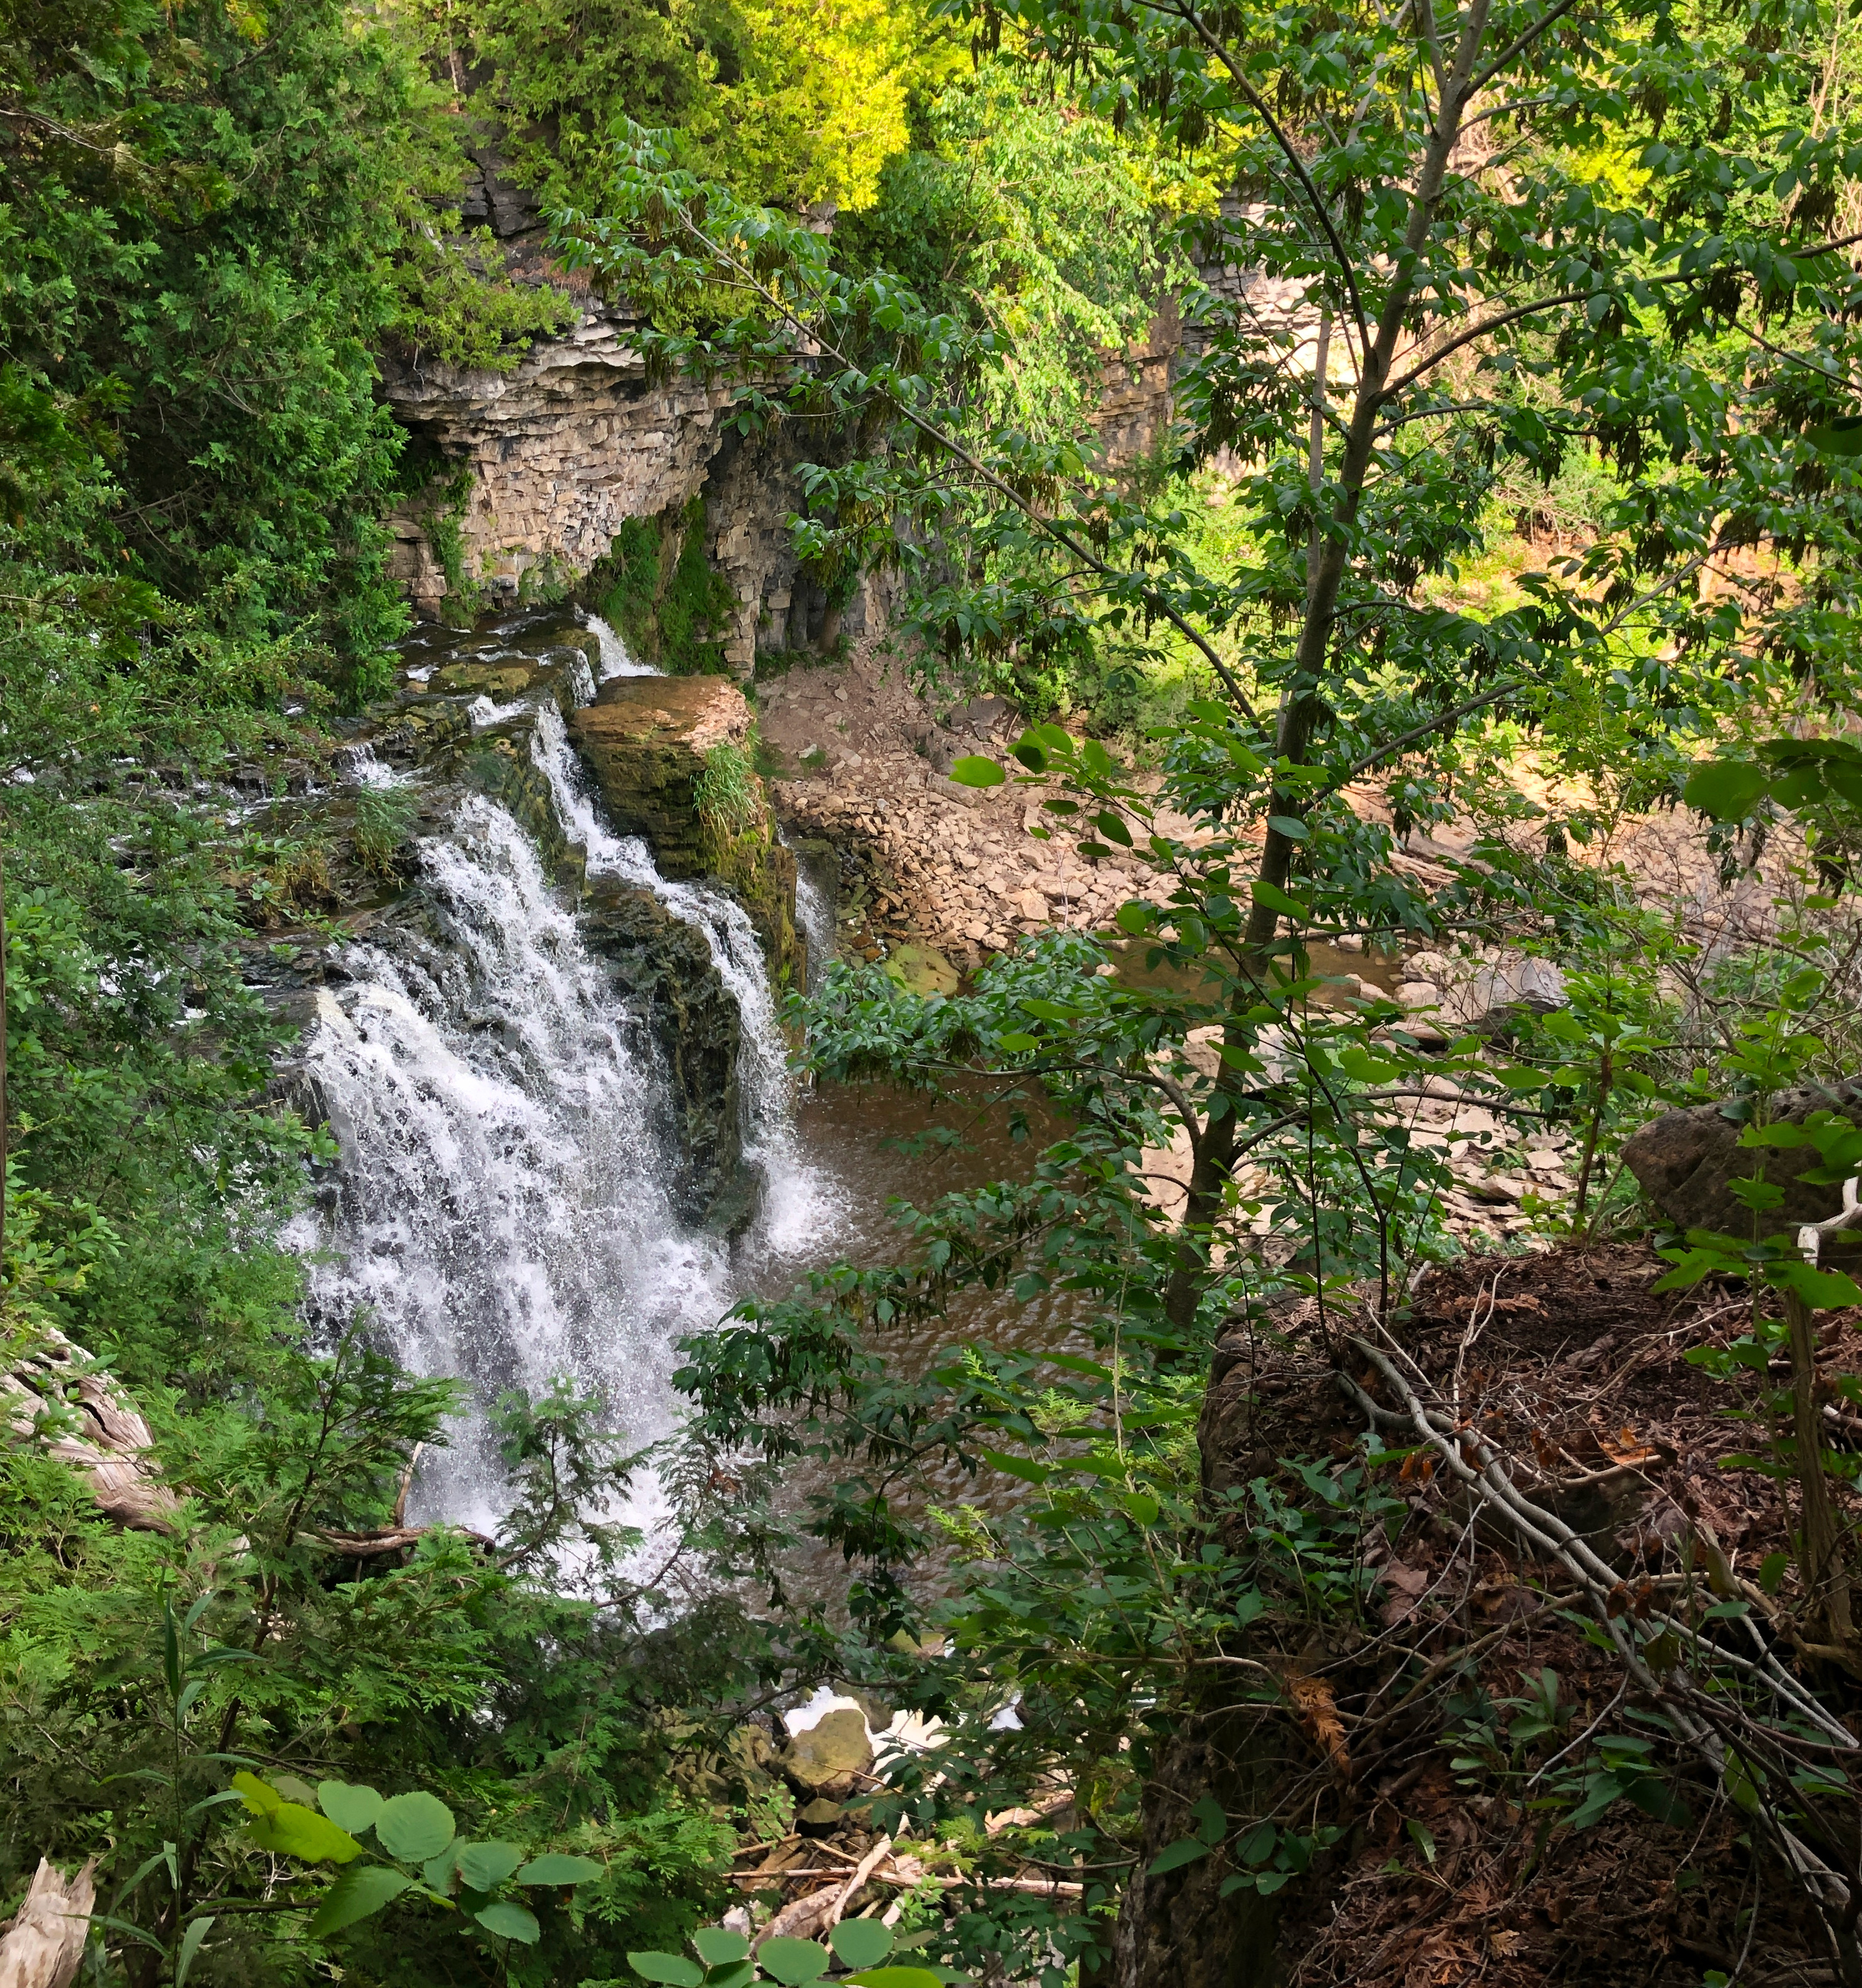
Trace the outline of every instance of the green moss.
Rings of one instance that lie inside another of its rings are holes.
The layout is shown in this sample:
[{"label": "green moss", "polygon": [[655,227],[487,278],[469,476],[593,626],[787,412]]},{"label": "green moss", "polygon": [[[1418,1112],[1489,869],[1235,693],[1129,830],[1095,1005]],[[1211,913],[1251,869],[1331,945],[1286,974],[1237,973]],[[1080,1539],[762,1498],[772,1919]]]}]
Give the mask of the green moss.
[{"label": "green moss", "polygon": [[654,518],[628,519],[617,534],[607,557],[591,573],[589,590],[600,614],[618,631],[632,654],[672,674],[724,674],[722,634],[735,609],[735,597],[728,580],[713,568],[705,555],[706,519],[703,497],[696,495],[685,505]]}]

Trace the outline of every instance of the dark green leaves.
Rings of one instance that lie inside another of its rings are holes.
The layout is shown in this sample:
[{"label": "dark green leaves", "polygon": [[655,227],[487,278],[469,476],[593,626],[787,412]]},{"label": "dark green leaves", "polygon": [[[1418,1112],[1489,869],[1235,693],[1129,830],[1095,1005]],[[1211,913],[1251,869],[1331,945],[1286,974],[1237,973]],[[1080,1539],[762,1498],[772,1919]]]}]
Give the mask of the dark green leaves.
[{"label": "dark green leaves", "polygon": [[323,1937],[369,1917],[397,1898],[414,1882],[403,1872],[384,1865],[371,1864],[356,1866],[343,1872],[318,1906],[308,1929],[313,1937]]},{"label": "dark green leaves", "polygon": [[1847,810],[1862,809],[1862,749],[1846,739],[1780,739],[1759,746],[1757,759],[1725,758],[1697,765],[1684,786],[1684,801],[1718,821],[1743,820],[1766,798],[1792,811],[1833,805]]},{"label": "dark green leaves", "polygon": [[1806,431],[1803,438],[1808,445],[1822,453],[1847,458],[1862,455],[1862,416],[1842,416]]},{"label": "dark green leaves", "polygon": [[1147,1868],[1147,1875],[1154,1876],[1165,1875],[1198,1861],[1209,1854],[1211,1846],[1198,1838],[1181,1838],[1166,1847]]},{"label": "dark green leaves", "polygon": [[534,1944],[540,1936],[540,1925],[534,1914],[525,1906],[511,1900],[498,1900],[483,1908],[475,1915],[478,1922],[495,1936],[525,1944]]}]

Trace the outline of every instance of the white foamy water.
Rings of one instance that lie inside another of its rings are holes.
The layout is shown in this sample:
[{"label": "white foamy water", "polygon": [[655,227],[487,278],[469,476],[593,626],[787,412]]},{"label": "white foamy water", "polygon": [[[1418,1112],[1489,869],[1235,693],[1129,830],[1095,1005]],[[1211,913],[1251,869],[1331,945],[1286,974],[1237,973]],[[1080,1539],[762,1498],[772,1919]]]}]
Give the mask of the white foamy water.
[{"label": "white foamy water", "polygon": [[[419,844],[421,915],[397,918],[340,956],[344,980],[319,991],[303,1066],[342,1155],[316,1207],[296,1224],[292,1240],[312,1258],[313,1307],[332,1326],[367,1307],[384,1341],[411,1370],[466,1379],[482,1402],[513,1384],[536,1391],[563,1374],[599,1392],[634,1445],[667,1432],[680,1406],[669,1383],[681,1336],[713,1326],[745,1289],[748,1269],[821,1247],[838,1226],[840,1199],[798,1153],[786,1050],[759,944],[742,908],[709,886],[661,878],[644,844],[613,835],[601,816],[556,709],[544,708],[532,747],[570,836],[586,845],[589,867],[646,888],[700,932],[742,1018],[739,1087],[745,1161],[762,1177],[762,1212],[737,1248],[681,1217],[670,1195],[681,1158],[665,1143],[674,1114],[651,1036],[623,1003],[525,833],[504,807],[480,796],[460,803],[448,833]],[[481,1415],[468,1415],[445,1451],[422,1462],[415,1505],[491,1530],[506,1497]],[[647,673],[598,621],[603,675]],[[377,784],[388,773],[361,746],[347,769],[358,783]],[[643,1486],[633,1516],[649,1519],[657,1501]]]},{"label": "white foamy water", "polygon": [[634,660],[618,632],[600,617],[590,614],[585,616],[585,624],[596,636],[600,646],[600,658],[597,680],[604,682],[615,677],[662,674],[651,665]]},{"label": "white foamy water", "polygon": [[828,965],[836,956],[836,945],[834,907],[831,896],[816,878],[812,864],[798,855],[796,901],[796,924],[806,945],[809,991],[816,990]]}]

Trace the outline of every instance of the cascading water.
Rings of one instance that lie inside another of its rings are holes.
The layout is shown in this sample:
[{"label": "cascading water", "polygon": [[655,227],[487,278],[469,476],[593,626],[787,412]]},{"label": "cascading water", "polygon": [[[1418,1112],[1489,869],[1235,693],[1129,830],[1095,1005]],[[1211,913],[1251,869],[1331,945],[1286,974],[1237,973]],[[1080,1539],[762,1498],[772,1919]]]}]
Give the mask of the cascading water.
[{"label": "cascading water", "polygon": [[[600,1391],[633,1441],[650,1441],[671,1425],[676,1340],[715,1324],[744,1287],[728,1245],[680,1219],[668,1195],[678,1158],[661,1144],[661,1075],[646,1030],[620,1002],[546,873],[533,842],[503,806],[475,795],[458,802],[448,831],[419,844],[421,919],[399,919],[340,955],[343,983],[320,990],[303,1065],[342,1152],[333,1178],[295,1239],[312,1258],[313,1303],[333,1323],[366,1306],[399,1359],[414,1371],[465,1378],[482,1398],[564,1373]],[[661,879],[644,843],[613,836],[600,816],[554,705],[527,705],[532,753],[569,837],[585,845],[589,869],[644,888],[700,932],[741,1016],[740,1094],[745,1156],[765,1184],[761,1212],[738,1262],[786,1258],[824,1241],[836,1219],[833,1199],[796,1152],[786,1049],[758,940],[742,908],[707,886]],[[475,1415],[455,1432],[452,1450],[423,1468],[415,1498],[426,1510],[483,1523],[501,1506],[501,1475]],[[648,674],[598,622],[603,674]],[[377,784],[384,769],[359,749],[350,777]],[[475,732],[519,707],[483,711],[471,708]]]},{"label": "cascading water", "polygon": [[827,965],[836,957],[836,945],[834,900],[831,890],[817,871],[817,858],[798,850],[796,856],[796,923],[805,944],[809,992],[817,990]]}]

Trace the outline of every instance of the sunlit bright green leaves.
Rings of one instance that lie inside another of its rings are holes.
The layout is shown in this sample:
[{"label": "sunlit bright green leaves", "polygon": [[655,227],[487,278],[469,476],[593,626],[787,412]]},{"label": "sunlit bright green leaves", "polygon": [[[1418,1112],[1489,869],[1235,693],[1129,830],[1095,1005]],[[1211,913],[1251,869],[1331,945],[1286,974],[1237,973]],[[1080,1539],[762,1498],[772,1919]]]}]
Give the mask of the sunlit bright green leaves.
[{"label": "sunlit bright green leaves", "polygon": [[243,1799],[249,1816],[248,1827],[253,1841],[262,1848],[309,1861],[347,1862],[360,1854],[361,1845],[355,1838],[325,1816],[299,1803],[284,1800],[273,1788],[243,1770],[234,1777],[234,1785]]},{"label": "sunlit bright green leaves", "polygon": [[972,788],[987,789],[1003,784],[1007,776],[1000,765],[994,760],[981,756],[967,756],[956,759],[951,766],[949,778],[958,784]]}]

